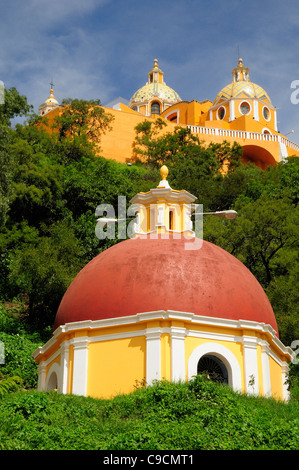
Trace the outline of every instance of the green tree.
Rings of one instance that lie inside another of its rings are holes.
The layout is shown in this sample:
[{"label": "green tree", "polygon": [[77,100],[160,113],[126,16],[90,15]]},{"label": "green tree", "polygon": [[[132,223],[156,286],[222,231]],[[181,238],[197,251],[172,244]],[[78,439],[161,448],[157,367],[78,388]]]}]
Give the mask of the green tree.
[{"label": "green tree", "polygon": [[[240,158],[242,151],[240,146],[235,143],[232,146],[226,141],[220,144],[211,143],[207,147],[203,146],[198,137],[194,135],[188,127],[184,127],[176,126],[173,132],[165,132],[166,122],[159,118],[153,123],[148,121],[144,121],[136,126],[136,137],[134,143],[134,148],[135,156],[146,162],[155,166],[166,164],[172,167],[176,167],[180,164],[188,165],[188,160],[193,161],[195,165],[200,165],[204,173],[221,169],[225,164],[229,171],[240,165]],[[187,166],[186,171],[190,170]],[[193,174],[190,172],[189,177]]]},{"label": "green tree", "polygon": [[12,177],[12,173],[14,165],[14,159],[9,149],[10,144],[13,134],[11,127],[11,120],[18,116],[27,116],[32,109],[32,106],[27,103],[27,97],[21,96],[15,88],[11,88],[8,90],[4,89],[4,103],[0,105],[0,225],[6,223],[8,213],[12,195],[13,193],[11,184],[13,179]]},{"label": "green tree", "polygon": [[91,100],[89,101],[69,98],[62,101],[63,110],[61,114],[55,118],[52,128],[58,133],[58,138],[59,142],[65,141],[65,144],[75,148],[85,147],[86,148],[93,148],[94,144],[99,144],[102,135],[111,129],[111,123],[114,117],[109,113],[105,112],[103,108],[100,105],[100,100]]},{"label": "green tree", "polygon": [[8,90],[4,89],[4,104],[0,104],[0,124],[10,127],[11,125],[11,120],[16,117],[21,116],[28,116],[33,109],[32,105],[28,104],[26,97],[19,94],[15,87],[13,87]]},{"label": "green tree", "polygon": [[76,238],[72,229],[63,222],[55,225],[49,229],[49,235],[38,239],[37,243],[28,245],[22,248],[16,247],[13,253],[10,265],[10,281],[15,283],[28,303],[28,308],[29,320],[31,324],[35,324],[39,327],[44,327],[53,323],[54,317],[62,297],[71,281],[83,266],[81,246]]}]

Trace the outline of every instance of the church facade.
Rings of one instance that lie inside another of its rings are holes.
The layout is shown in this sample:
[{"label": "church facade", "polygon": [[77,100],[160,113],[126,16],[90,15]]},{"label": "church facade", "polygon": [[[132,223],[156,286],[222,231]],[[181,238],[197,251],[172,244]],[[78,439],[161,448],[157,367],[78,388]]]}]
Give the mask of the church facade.
[{"label": "church facade", "polygon": [[[250,80],[250,69],[244,65],[240,57],[237,65],[232,71],[232,81],[221,90],[217,94],[213,102],[208,99],[201,101],[194,100],[188,101],[182,100],[176,91],[167,85],[164,80],[164,74],[155,58],[153,67],[148,74],[148,79],[145,85],[138,89],[129,100],[117,99],[102,107],[113,116],[112,129],[101,137],[100,148],[100,153],[103,157],[126,163],[134,163],[133,145],[136,134],[135,127],[146,119],[154,123],[158,116],[166,122],[165,132],[172,132],[175,126],[189,127],[194,134],[198,136],[204,144],[228,142],[232,144],[236,142],[243,147],[243,162],[252,162],[263,169],[290,156],[299,156],[299,146],[280,133],[277,124],[277,111],[268,94],[263,88]],[[40,115],[46,115],[49,120],[58,115],[61,109],[51,89],[50,96],[39,108]]]}]

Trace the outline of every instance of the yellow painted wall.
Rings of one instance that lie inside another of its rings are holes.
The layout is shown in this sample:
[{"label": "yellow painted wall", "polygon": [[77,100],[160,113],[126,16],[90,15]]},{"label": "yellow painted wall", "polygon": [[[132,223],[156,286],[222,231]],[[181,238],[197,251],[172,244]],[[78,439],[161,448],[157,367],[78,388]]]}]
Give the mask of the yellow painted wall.
[{"label": "yellow painted wall", "polygon": [[162,334],[161,337],[161,379],[171,381],[171,351],[170,338],[168,334]]},{"label": "yellow painted wall", "polygon": [[271,384],[272,396],[277,399],[283,399],[283,393],[282,372],[281,367],[270,355],[270,370]]},{"label": "yellow painted wall", "polygon": [[69,349],[69,361],[68,376],[67,389],[67,393],[71,394],[72,392],[73,374],[74,355],[74,349],[72,344]]},{"label": "yellow painted wall", "polygon": [[145,363],[146,355],[146,349],[145,336],[138,337],[119,339],[111,341],[94,342],[89,344],[88,363],[88,382],[87,395],[99,398],[109,398],[114,395],[133,392],[136,381],[142,381],[146,376],[146,367]]}]

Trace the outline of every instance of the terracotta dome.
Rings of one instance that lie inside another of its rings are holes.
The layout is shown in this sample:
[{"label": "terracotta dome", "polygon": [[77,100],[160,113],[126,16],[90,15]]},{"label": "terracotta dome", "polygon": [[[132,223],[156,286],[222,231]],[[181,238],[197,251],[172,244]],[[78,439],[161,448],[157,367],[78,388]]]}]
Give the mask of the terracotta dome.
[{"label": "terracotta dome", "polygon": [[278,332],[275,316],[269,301],[258,281],[242,263],[223,249],[206,241],[203,242],[201,249],[195,250],[186,250],[186,244],[195,241],[183,239],[161,239],[139,238],[123,241],[102,252],[85,266],[71,283],[62,300],[55,319],[54,329],[66,323],[88,320],[98,320],[128,316],[144,312],[166,310],[183,311],[205,316],[237,320],[246,320],[269,324]]}]

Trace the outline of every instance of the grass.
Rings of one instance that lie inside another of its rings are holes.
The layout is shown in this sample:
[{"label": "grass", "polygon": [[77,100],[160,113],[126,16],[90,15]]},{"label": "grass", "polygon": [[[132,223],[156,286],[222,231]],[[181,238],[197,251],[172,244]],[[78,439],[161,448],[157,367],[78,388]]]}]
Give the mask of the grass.
[{"label": "grass", "polygon": [[5,394],[0,401],[0,445],[2,450],[242,450],[297,450],[299,445],[298,414],[298,402],[283,403],[270,399],[245,396],[235,393],[227,386],[214,383],[199,376],[187,383],[176,384],[163,381],[146,388],[140,388],[128,395],[120,395],[111,400],[102,400],[47,392],[25,391]]}]

